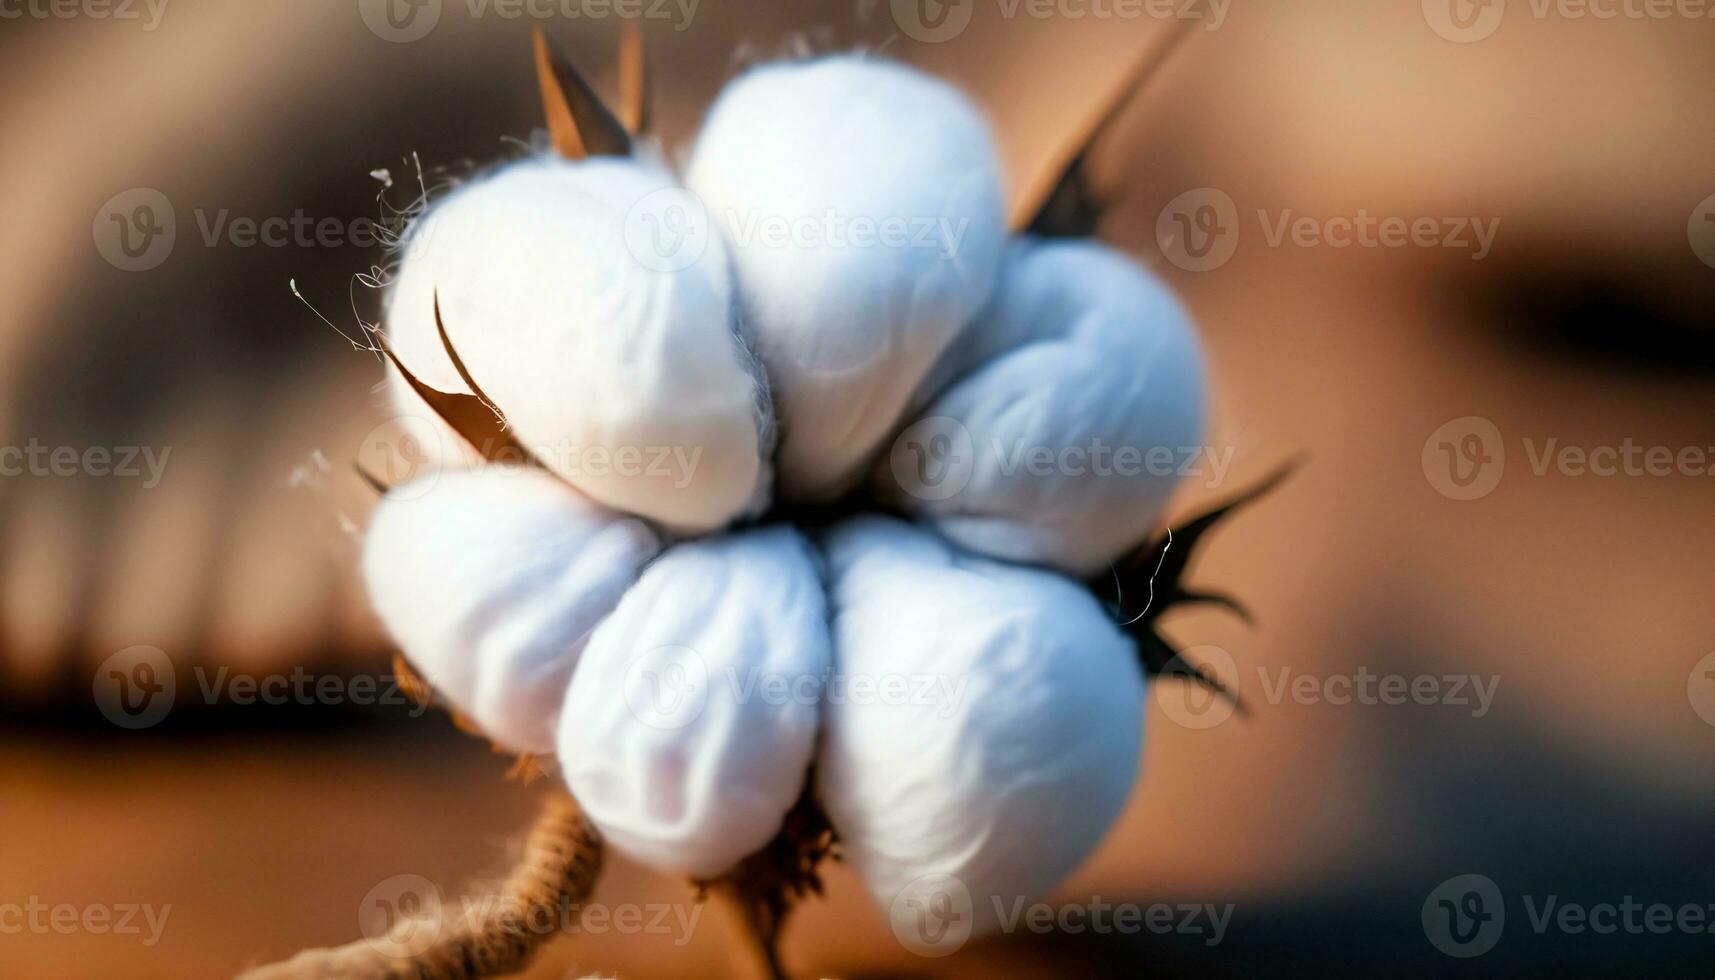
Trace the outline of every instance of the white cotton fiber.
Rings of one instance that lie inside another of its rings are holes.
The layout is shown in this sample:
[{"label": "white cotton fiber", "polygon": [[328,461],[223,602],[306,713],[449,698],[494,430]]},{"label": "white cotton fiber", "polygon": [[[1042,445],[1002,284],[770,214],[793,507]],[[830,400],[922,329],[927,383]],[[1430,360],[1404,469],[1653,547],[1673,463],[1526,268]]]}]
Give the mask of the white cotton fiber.
[{"label": "white cotton fiber", "polygon": [[1022,240],[1011,245],[992,304],[965,329],[929,378],[919,407],[874,473],[877,494],[926,519],[951,539],[981,553],[1088,575],[1136,544],[1155,526],[1186,462],[1206,464],[1195,449],[1203,440],[1205,375],[1200,349],[1187,315],[1167,289],[1124,255],[1093,241]]},{"label": "white cotton fiber", "polygon": [[731,83],[713,107],[696,144],[687,180],[730,243],[748,328],[770,376],[781,433],[778,493],[795,500],[824,501],[853,486],[891,433],[908,398],[960,325],[979,310],[992,288],[1005,232],[999,161],[983,118],[957,89],[909,68],[879,59],[847,55],[756,67]]},{"label": "white cotton fiber", "polygon": [[542,470],[492,465],[480,471],[444,473],[424,478],[432,484],[410,484],[383,498],[372,518],[364,546],[363,573],[372,602],[386,629],[432,686],[498,743],[518,752],[551,753],[559,708],[574,667],[593,629],[618,603],[642,565],[660,550],[656,536],[642,522],[602,509]]},{"label": "white cotton fiber", "polygon": [[660,870],[705,878],[720,874],[770,841],[803,790],[817,732],[822,686],[830,659],[825,600],[816,557],[803,537],[790,528],[774,527],[677,544],[650,565],[610,617],[596,631],[571,683],[558,733],[559,761],[568,785],[594,824],[621,851]]},{"label": "white cotton fiber", "polygon": [[1085,588],[1061,575],[968,556],[923,529],[882,517],[861,517],[837,526],[826,536],[836,652],[817,772],[817,791],[850,863],[900,930],[913,902],[929,902],[981,931],[995,926],[997,901],[1004,910],[1039,899],[1082,861],[1107,831],[1128,798],[1140,761],[1144,683],[1133,646]]},{"label": "white cotton fiber", "polygon": [[[404,364],[435,390],[469,392],[442,347],[433,319],[436,293],[449,336],[476,383],[504,414],[516,439],[569,482],[600,503],[686,531],[708,530],[766,506],[772,433],[765,378],[739,338],[726,249],[716,234],[673,239],[664,253],[649,232],[664,223],[681,228],[687,196],[661,168],[629,158],[597,157],[576,162],[538,156],[504,167],[448,195],[412,226],[386,310],[388,336]],[[396,383],[410,414],[422,414],[423,403]]]}]

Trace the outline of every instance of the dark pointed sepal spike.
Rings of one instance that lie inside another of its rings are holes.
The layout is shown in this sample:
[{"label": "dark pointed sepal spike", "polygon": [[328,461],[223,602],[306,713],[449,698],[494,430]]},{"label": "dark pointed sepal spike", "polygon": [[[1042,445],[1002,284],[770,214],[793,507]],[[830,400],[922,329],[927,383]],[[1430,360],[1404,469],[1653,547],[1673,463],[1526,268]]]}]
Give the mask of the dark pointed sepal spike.
[{"label": "dark pointed sepal spike", "polygon": [[1153,539],[1120,561],[1121,569],[1133,568],[1160,569],[1155,574],[1158,587],[1162,581],[1174,586],[1180,582],[1203,537],[1214,527],[1237,510],[1260,499],[1278,487],[1302,464],[1302,459],[1293,459],[1284,464],[1257,484],[1225,502],[1183,523],[1172,534],[1170,548],[1165,534]]},{"label": "dark pointed sepal spike", "polygon": [[1225,593],[1204,591],[1180,591],[1175,602],[1178,606],[1202,605],[1213,605],[1224,609],[1236,616],[1248,626],[1254,627],[1257,621],[1251,610],[1235,598]]},{"label": "dark pointed sepal spike", "polygon": [[1087,150],[1078,155],[1063,173],[1038,212],[1025,230],[1027,234],[1042,238],[1075,238],[1094,237],[1106,206],[1096,195],[1090,183],[1086,167]]},{"label": "dark pointed sepal spike", "polygon": [[378,346],[412,389],[433,412],[487,461],[498,463],[526,463],[534,458],[505,430],[503,421],[484,400],[473,394],[440,391],[427,385],[405,366],[382,334],[376,333]]},{"label": "dark pointed sepal spike", "polygon": [[1175,25],[1166,39],[1141,57],[1108,100],[1094,121],[1078,134],[1075,148],[1063,155],[1052,184],[1044,190],[1027,189],[1021,200],[1015,202],[1012,226],[1039,237],[1085,237],[1093,235],[1107,204],[1091,188],[1088,172],[1088,161],[1092,148],[1109,130],[1131,98],[1143,89],[1190,33],[1195,21],[1183,17]]},{"label": "dark pointed sepal spike", "polygon": [[653,90],[644,35],[636,20],[626,20],[621,40],[620,61],[620,76],[622,121],[634,136],[648,132],[653,117]]},{"label": "dark pointed sepal spike", "polygon": [[576,160],[595,155],[623,156],[632,153],[631,135],[540,27],[534,30],[535,59],[549,133],[556,150],[565,158]]},{"label": "dark pointed sepal spike", "polygon": [[1147,630],[1138,636],[1139,656],[1145,675],[1152,677],[1178,677],[1205,688],[1216,696],[1228,701],[1240,716],[1248,717],[1249,711],[1248,704],[1218,678],[1206,666],[1192,663],[1152,630]]},{"label": "dark pointed sepal spike", "polygon": [[[1096,596],[1110,607],[1121,621],[1134,621],[1146,629],[1173,607],[1204,602],[1229,607],[1249,624],[1255,624],[1250,612],[1232,598],[1221,593],[1194,591],[1183,581],[1198,545],[1208,531],[1237,510],[1274,490],[1303,462],[1297,458],[1285,464],[1254,487],[1192,519],[1175,530],[1165,531],[1120,559],[1111,570],[1093,576],[1087,583]],[[1129,601],[1146,601],[1149,605],[1138,613],[1127,607]]]},{"label": "dark pointed sepal spike", "polygon": [[472,394],[490,410],[501,424],[505,424],[504,416],[481,388],[469,371],[451,341],[442,316],[437,289],[433,294],[433,313],[438,335],[444,350],[460,378],[470,390]]}]

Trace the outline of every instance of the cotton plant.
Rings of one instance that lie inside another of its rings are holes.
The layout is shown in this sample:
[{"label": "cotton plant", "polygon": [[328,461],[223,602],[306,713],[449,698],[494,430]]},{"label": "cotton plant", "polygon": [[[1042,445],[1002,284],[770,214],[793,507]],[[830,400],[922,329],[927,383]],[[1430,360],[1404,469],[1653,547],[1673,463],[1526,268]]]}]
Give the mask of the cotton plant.
[{"label": "cotton plant", "polygon": [[[819,864],[832,854],[849,863],[886,916],[939,882],[957,882],[975,934],[997,927],[993,909],[1043,897],[1090,854],[1128,801],[1139,769],[1147,678],[1176,672],[1234,698],[1214,677],[1181,659],[1156,629],[1163,612],[1188,602],[1232,600],[1186,589],[1181,577],[1197,541],[1233,504],[1181,525],[1177,541],[1160,523],[1175,481],[1164,474],[1036,473],[1011,464],[1007,447],[1192,446],[1203,438],[1206,379],[1201,351],[1187,314],[1159,280],[1092,236],[1080,153],[1054,183],[1007,209],[1001,168],[985,117],[955,87],[875,54],[834,54],[756,65],[730,82],[710,110],[680,175],[642,135],[648,111],[640,48],[627,38],[622,113],[614,114],[540,33],[536,51],[552,147],[491,169],[435,202],[411,227],[378,338],[399,412],[430,419],[442,437],[430,473],[383,493],[367,532],[361,565],[374,608],[414,672],[469,727],[563,783],[495,913],[440,930],[420,949],[373,943],[309,952],[257,976],[479,976],[520,969],[545,936],[525,927],[531,911],[579,903],[593,886],[605,847],[730,899],[769,973],[783,974],[774,946],[791,903],[821,890]],[[907,234],[861,246],[830,238],[782,243],[740,233],[747,220],[822,218],[900,221]],[[588,467],[557,449],[655,447],[694,468]],[[852,685],[934,680],[931,697],[851,697]],[[687,254],[640,253],[639,234],[669,230],[695,246]]]}]

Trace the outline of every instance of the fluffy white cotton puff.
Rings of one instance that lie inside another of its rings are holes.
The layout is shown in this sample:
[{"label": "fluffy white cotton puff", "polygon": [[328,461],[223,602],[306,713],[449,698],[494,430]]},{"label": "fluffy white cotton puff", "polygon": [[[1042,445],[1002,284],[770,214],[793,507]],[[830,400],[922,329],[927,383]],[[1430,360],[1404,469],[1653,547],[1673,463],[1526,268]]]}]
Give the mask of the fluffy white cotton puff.
[{"label": "fluffy white cotton puff", "polygon": [[[851,864],[898,929],[909,927],[912,902],[947,901],[914,893],[931,884],[977,932],[994,926],[996,900],[1006,909],[1041,897],[1082,861],[1109,829],[1130,793],[1139,767],[1144,684],[1134,648],[1085,588],[1055,573],[995,562],[961,553],[928,531],[889,518],[861,517],[835,527],[826,538],[836,650],[817,772],[817,792]],[[907,692],[934,691],[933,697],[857,697],[857,681],[883,692],[896,678]]]},{"label": "fluffy white cotton puff", "polygon": [[909,396],[959,327],[980,309],[992,288],[1005,233],[1000,165],[983,117],[955,88],[915,70],[883,60],[847,55],[756,67],[728,85],[712,109],[695,147],[686,182],[704,201],[711,221],[729,236],[748,328],[768,371],[781,429],[778,492],[788,498],[813,501],[831,498],[860,480],[869,460],[891,432]]},{"label": "fluffy white cotton puff", "polygon": [[666,872],[715,877],[771,841],[803,789],[818,729],[820,693],[830,660],[825,600],[817,559],[806,541],[794,529],[775,527],[677,544],[648,567],[611,616],[597,629],[571,682],[558,733],[559,761],[567,783],[592,821],[620,851]]},{"label": "fluffy white cotton puff", "polygon": [[1124,255],[1093,241],[1042,241],[1022,239],[1010,246],[992,305],[964,330],[925,384],[927,405],[916,412],[874,474],[878,494],[927,519],[948,537],[975,551],[1011,560],[1047,564],[1080,575],[1096,572],[1148,534],[1174,490],[1187,448],[1201,445],[1204,430],[1205,370],[1198,342],[1185,312],[1167,289]]},{"label": "fluffy white cotton puff", "polygon": [[519,752],[546,753],[554,748],[554,727],[570,676],[592,630],[615,606],[660,545],[647,525],[597,506],[540,469],[493,466],[478,471],[450,472],[424,478],[431,484],[407,484],[384,497],[374,513],[363,550],[363,574],[374,607],[392,637],[431,685],[499,744]]},{"label": "fluffy white cotton puff", "polygon": [[[427,385],[442,391],[469,392],[443,349],[433,320],[436,294],[451,341],[476,382],[504,414],[515,437],[570,483],[600,503],[686,531],[709,530],[767,505],[772,428],[765,378],[739,337],[726,248],[714,234],[681,242],[683,250],[664,256],[649,248],[651,224],[681,213],[687,196],[662,169],[630,158],[597,157],[575,162],[538,156],[502,168],[446,196],[412,226],[387,306],[387,334],[403,362]],[[395,378],[395,388],[411,415],[427,408]]]}]

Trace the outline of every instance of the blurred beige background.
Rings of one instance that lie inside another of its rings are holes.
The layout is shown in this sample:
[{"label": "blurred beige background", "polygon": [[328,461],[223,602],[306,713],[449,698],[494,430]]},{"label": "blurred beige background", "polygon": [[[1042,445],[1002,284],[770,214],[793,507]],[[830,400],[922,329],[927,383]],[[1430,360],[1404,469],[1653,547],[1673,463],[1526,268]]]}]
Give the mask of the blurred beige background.
[{"label": "blurred beige background", "polygon": [[[1174,689],[1149,705],[1144,779],[1120,825],[1057,899],[1233,904],[1233,925],[1219,947],[1187,934],[1009,936],[934,962],[909,955],[843,871],[789,929],[786,958],[805,975],[1263,974],[1310,970],[1615,972],[1636,962],[1675,974],[1709,962],[1715,936],[1532,935],[1519,905],[1497,950],[1472,962],[1441,958],[1419,923],[1424,897],[1454,874],[1485,873],[1507,892],[1586,901],[1715,902],[1705,847],[1715,804],[1715,685],[1693,669],[1715,650],[1715,476],[1534,473],[1532,448],[1715,447],[1715,225],[1698,221],[1715,193],[1715,20],[1575,17],[1512,0],[1491,36],[1459,42],[1435,31],[1434,3],[1232,3],[1221,20],[1200,0],[1204,23],[1098,150],[1093,173],[1115,200],[1102,233],[1170,281],[1198,318],[1217,384],[1213,445],[1236,451],[1224,485],[1186,484],[1180,511],[1237,489],[1291,454],[1311,461],[1284,490],[1219,532],[1193,577],[1241,596],[1261,619],[1254,631],[1218,613],[1184,612],[1168,622],[1177,641],[1224,652],[1256,716],[1197,729]],[[375,217],[378,166],[404,176],[407,156],[456,172],[503,154],[537,124],[528,26],[451,0],[426,38],[393,44],[367,28],[356,0],[169,0],[159,23],[25,17],[0,23],[0,444],[171,446],[161,483],[82,477],[0,478],[1,901],[172,905],[159,944],[89,933],[0,935],[6,976],[213,976],[356,935],[364,896],[399,874],[424,876],[448,892],[501,871],[538,790],[502,780],[507,763],[436,715],[409,719],[405,710],[190,706],[142,733],[109,726],[90,702],[95,665],[137,643],[162,648],[181,669],[382,673],[388,652],[353,577],[353,536],[367,505],[347,466],[380,421],[379,370],[290,294],[288,280],[341,327],[377,313],[377,296],[350,279],[386,259],[380,249],[205,245],[197,215]],[[987,108],[1017,179],[1036,175],[1136,55],[1171,26],[1160,18],[1100,16],[1078,3],[1041,18],[970,0],[968,27],[945,43],[913,39],[897,5],[702,2],[688,22],[647,18],[666,144],[680,149],[740,53],[864,44],[954,79]],[[684,942],[608,933],[561,941],[532,975],[723,975],[728,933],[712,911]],[[1308,677],[1474,675],[1499,685],[1487,714],[1462,705],[1300,703],[1268,694],[1283,668]],[[1270,222],[1359,216],[1473,220],[1496,228],[1492,249],[1270,244]],[[159,268],[128,273],[104,261],[94,242],[105,203],[133,187],[159,190],[175,208],[179,238]],[[1201,187],[1232,199],[1237,231],[1230,262],[1193,273],[1157,238],[1165,208]],[[1444,424],[1471,416],[1491,422],[1507,454],[1491,493],[1456,501],[1424,450]],[[610,92],[617,21],[555,17],[544,23]],[[682,884],[617,865],[596,897],[609,904],[689,901]]]}]

